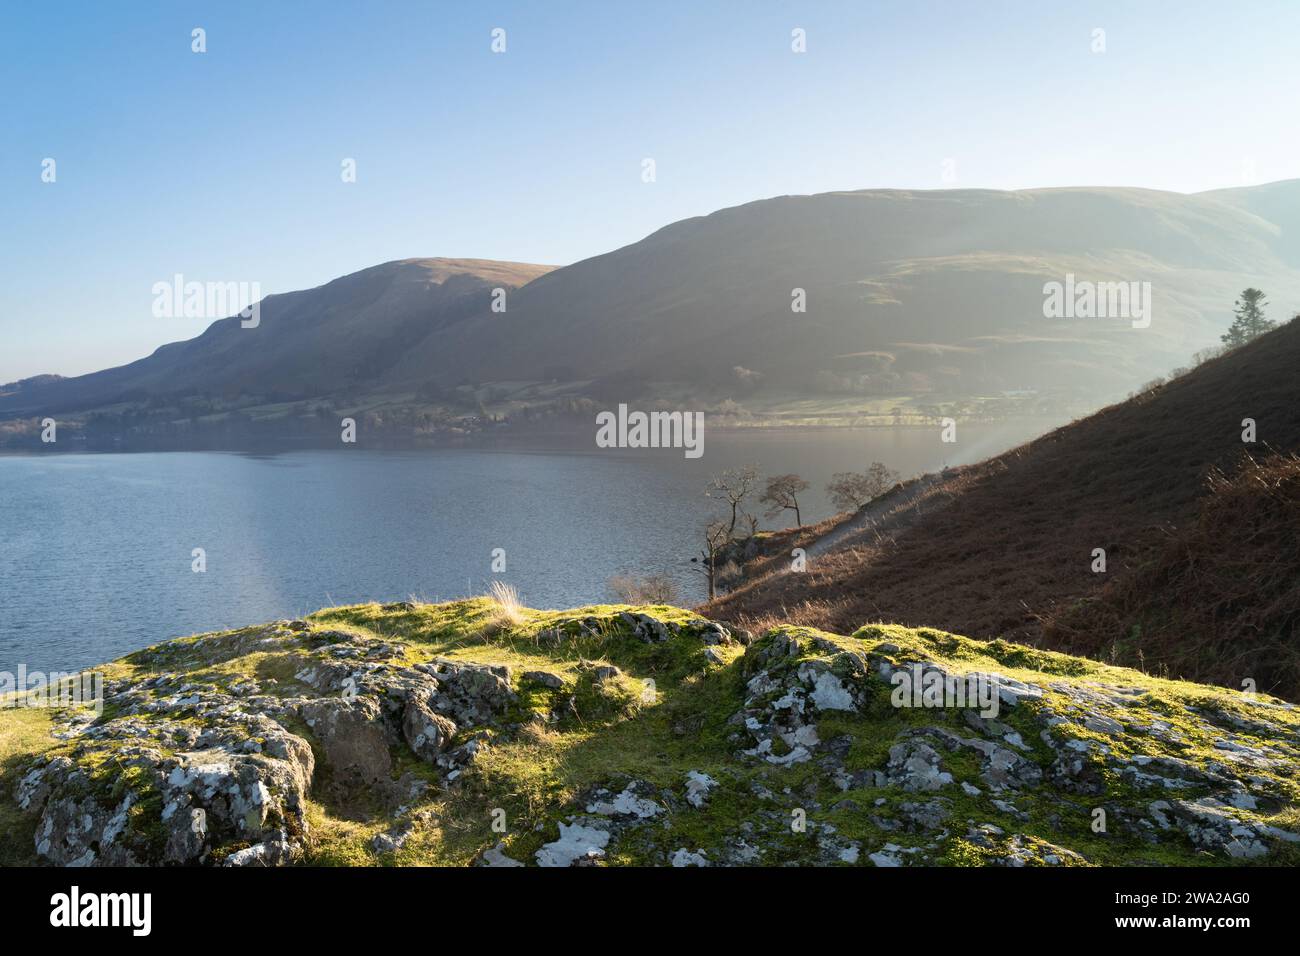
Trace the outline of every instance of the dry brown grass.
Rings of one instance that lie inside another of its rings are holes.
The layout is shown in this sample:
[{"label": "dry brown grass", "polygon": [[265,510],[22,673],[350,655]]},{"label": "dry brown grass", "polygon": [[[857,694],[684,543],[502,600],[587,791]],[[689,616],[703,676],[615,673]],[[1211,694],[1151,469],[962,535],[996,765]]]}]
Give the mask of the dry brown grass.
[{"label": "dry brown grass", "polygon": [[760,579],[770,574],[780,572],[788,568],[792,559],[792,551],[796,548],[808,549],[812,543],[842,525],[852,520],[853,514],[845,512],[823,520],[813,525],[807,525],[770,532],[761,539],[759,554],[744,561],[743,572],[745,582]]},{"label": "dry brown grass", "polygon": [[1274,456],[1262,459],[1246,456],[1233,473],[1214,470],[1196,522],[1172,531],[1149,563],[1103,588],[1096,599],[1083,602],[1044,622],[1044,638],[1052,646],[1189,679],[1238,687],[1249,677],[1260,691],[1293,698],[1300,696],[1300,649],[1296,640],[1300,617],[1300,457]]},{"label": "dry brown grass", "polygon": [[741,614],[732,622],[758,636],[772,629],[789,625],[800,626],[821,627],[823,622],[836,614],[836,608],[829,602],[804,602],[755,615]]},{"label": "dry brown grass", "polygon": [[[925,494],[911,520],[884,523],[877,534],[811,561],[805,574],[790,574],[774,569],[701,609],[722,620],[764,620],[796,607],[808,608],[814,626],[843,631],[873,620],[940,628],[978,638],[1002,637],[1034,644],[1051,643],[1042,625],[1099,593],[1104,584],[1137,572],[1168,542],[1168,529],[1196,521],[1207,477],[1216,468],[1230,468],[1242,453],[1241,419],[1255,418],[1261,441],[1286,454],[1300,449],[1300,322],[1292,322],[1159,388],[1050,433],[995,458],[960,470]],[[1099,547],[1107,551],[1107,574],[1091,573],[1091,551]],[[1084,646],[1076,634],[1070,646]]]},{"label": "dry brown grass", "polygon": [[512,585],[499,581],[493,581],[489,589],[488,597],[494,604],[491,615],[484,627],[484,633],[490,635],[511,627],[517,627],[525,621],[524,610],[516,588]]}]

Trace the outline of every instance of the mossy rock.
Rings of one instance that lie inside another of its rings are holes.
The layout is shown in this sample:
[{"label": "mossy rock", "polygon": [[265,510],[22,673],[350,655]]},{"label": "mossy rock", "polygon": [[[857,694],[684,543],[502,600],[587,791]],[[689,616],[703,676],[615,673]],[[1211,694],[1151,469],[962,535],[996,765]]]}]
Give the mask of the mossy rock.
[{"label": "mossy rock", "polygon": [[[0,852],[7,863],[51,862],[51,851],[37,852],[54,800],[94,798],[110,818],[131,794],[124,830],[111,841],[138,862],[301,862],[332,865],[448,865],[556,862],[595,865],[1002,865],[1017,866],[1293,864],[1300,861],[1300,712],[1281,700],[1177,681],[1000,641],[980,642],[939,631],[875,624],[846,635],[793,626],[773,629],[746,646],[724,640],[725,630],[682,608],[599,605],[564,611],[504,610],[487,598],[437,604],[371,604],[325,609],[309,618],[169,641],[103,667],[108,695],[102,715],[0,709]],[[319,715],[362,698],[373,747],[387,750],[380,779],[351,780]],[[996,715],[970,699],[933,706],[899,705],[899,674],[929,674],[946,687],[993,687]],[[413,749],[401,719],[414,693],[455,726],[435,748]],[[186,783],[184,812],[203,810],[210,821],[199,846],[179,846],[170,769],[184,780],[206,766],[214,785]],[[67,767],[43,794],[39,770]],[[99,847],[93,863],[121,862],[123,856]],[[242,779],[244,803],[221,794]],[[363,788],[344,801],[336,786]]]}]

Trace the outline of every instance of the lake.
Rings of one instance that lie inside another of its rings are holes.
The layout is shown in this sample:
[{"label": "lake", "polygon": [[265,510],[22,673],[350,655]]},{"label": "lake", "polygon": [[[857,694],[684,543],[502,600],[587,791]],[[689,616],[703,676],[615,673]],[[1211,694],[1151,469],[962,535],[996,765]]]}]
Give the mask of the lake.
[{"label": "lake", "polygon": [[[701,458],[689,460],[678,450],[596,449],[592,437],[547,437],[482,447],[411,452],[305,451],[266,456],[225,453],[57,454],[0,456],[0,670],[67,670],[103,662],[169,637],[298,616],[332,604],[414,599],[436,601],[484,592],[495,577],[512,583],[531,607],[566,607],[607,600],[606,581],[617,572],[667,573],[681,585],[684,604],[703,600],[703,581],[689,570],[700,529],[717,507],[702,495],[709,475],[753,462],[766,474],[797,472],[813,484],[802,503],[805,523],[833,513],[822,489],[831,474],[880,460],[907,476],[985,458],[1044,431],[1051,423],[1020,420],[994,425],[964,425],[957,444],[942,444],[938,428],[908,428],[709,431]],[[492,574],[492,552],[504,548],[506,571]],[[206,553],[206,572],[191,570],[196,547]]]}]

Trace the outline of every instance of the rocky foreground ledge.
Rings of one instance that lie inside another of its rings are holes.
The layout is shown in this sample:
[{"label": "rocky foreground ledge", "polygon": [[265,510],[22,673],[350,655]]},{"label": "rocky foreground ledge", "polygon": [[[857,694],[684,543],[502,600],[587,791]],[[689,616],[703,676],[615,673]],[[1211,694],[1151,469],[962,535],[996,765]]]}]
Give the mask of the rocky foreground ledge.
[{"label": "rocky foreground ledge", "polygon": [[[478,599],[438,605],[368,605],[325,610],[306,619],[170,641],[107,666],[104,712],[0,710],[0,824],[4,861],[76,865],[476,864],[481,865],[1146,865],[1300,863],[1300,710],[1277,699],[1174,681],[1002,642],[981,643],[930,630],[871,625],[849,637],[789,626],[754,638],[674,608],[594,607],[559,613],[514,609]],[[957,686],[990,681],[997,704],[898,698],[899,674]]]}]

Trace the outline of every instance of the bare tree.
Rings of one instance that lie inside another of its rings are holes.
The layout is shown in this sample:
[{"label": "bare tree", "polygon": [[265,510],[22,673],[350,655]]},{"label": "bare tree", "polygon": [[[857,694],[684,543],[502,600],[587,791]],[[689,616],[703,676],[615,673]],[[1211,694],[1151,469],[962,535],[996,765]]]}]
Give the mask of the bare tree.
[{"label": "bare tree", "polygon": [[704,544],[699,556],[691,558],[694,570],[706,577],[708,592],[708,600],[713,600],[716,594],[716,586],[718,575],[718,559],[731,540],[727,524],[721,521],[709,522],[704,531]]},{"label": "bare tree", "polygon": [[743,513],[743,503],[753,491],[759,479],[756,465],[747,465],[740,469],[726,470],[720,475],[715,475],[706,487],[705,496],[725,503],[730,509],[730,519],[726,526],[727,541],[734,540],[736,526]]},{"label": "bare tree", "polygon": [[834,474],[831,481],[826,487],[827,493],[834,505],[841,510],[857,510],[889,489],[898,480],[899,474],[880,462],[873,462],[865,472],[843,472]]},{"label": "bare tree", "polygon": [[1192,356],[1192,366],[1197,367],[1226,353],[1230,349],[1226,346],[1214,346],[1195,352]]},{"label": "bare tree", "polygon": [[758,501],[770,505],[765,515],[771,519],[784,510],[792,510],[795,514],[796,526],[802,526],[801,515],[797,495],[809,488],[809,483],[796,474],[783,474],[767,478],[766,488]]}]

